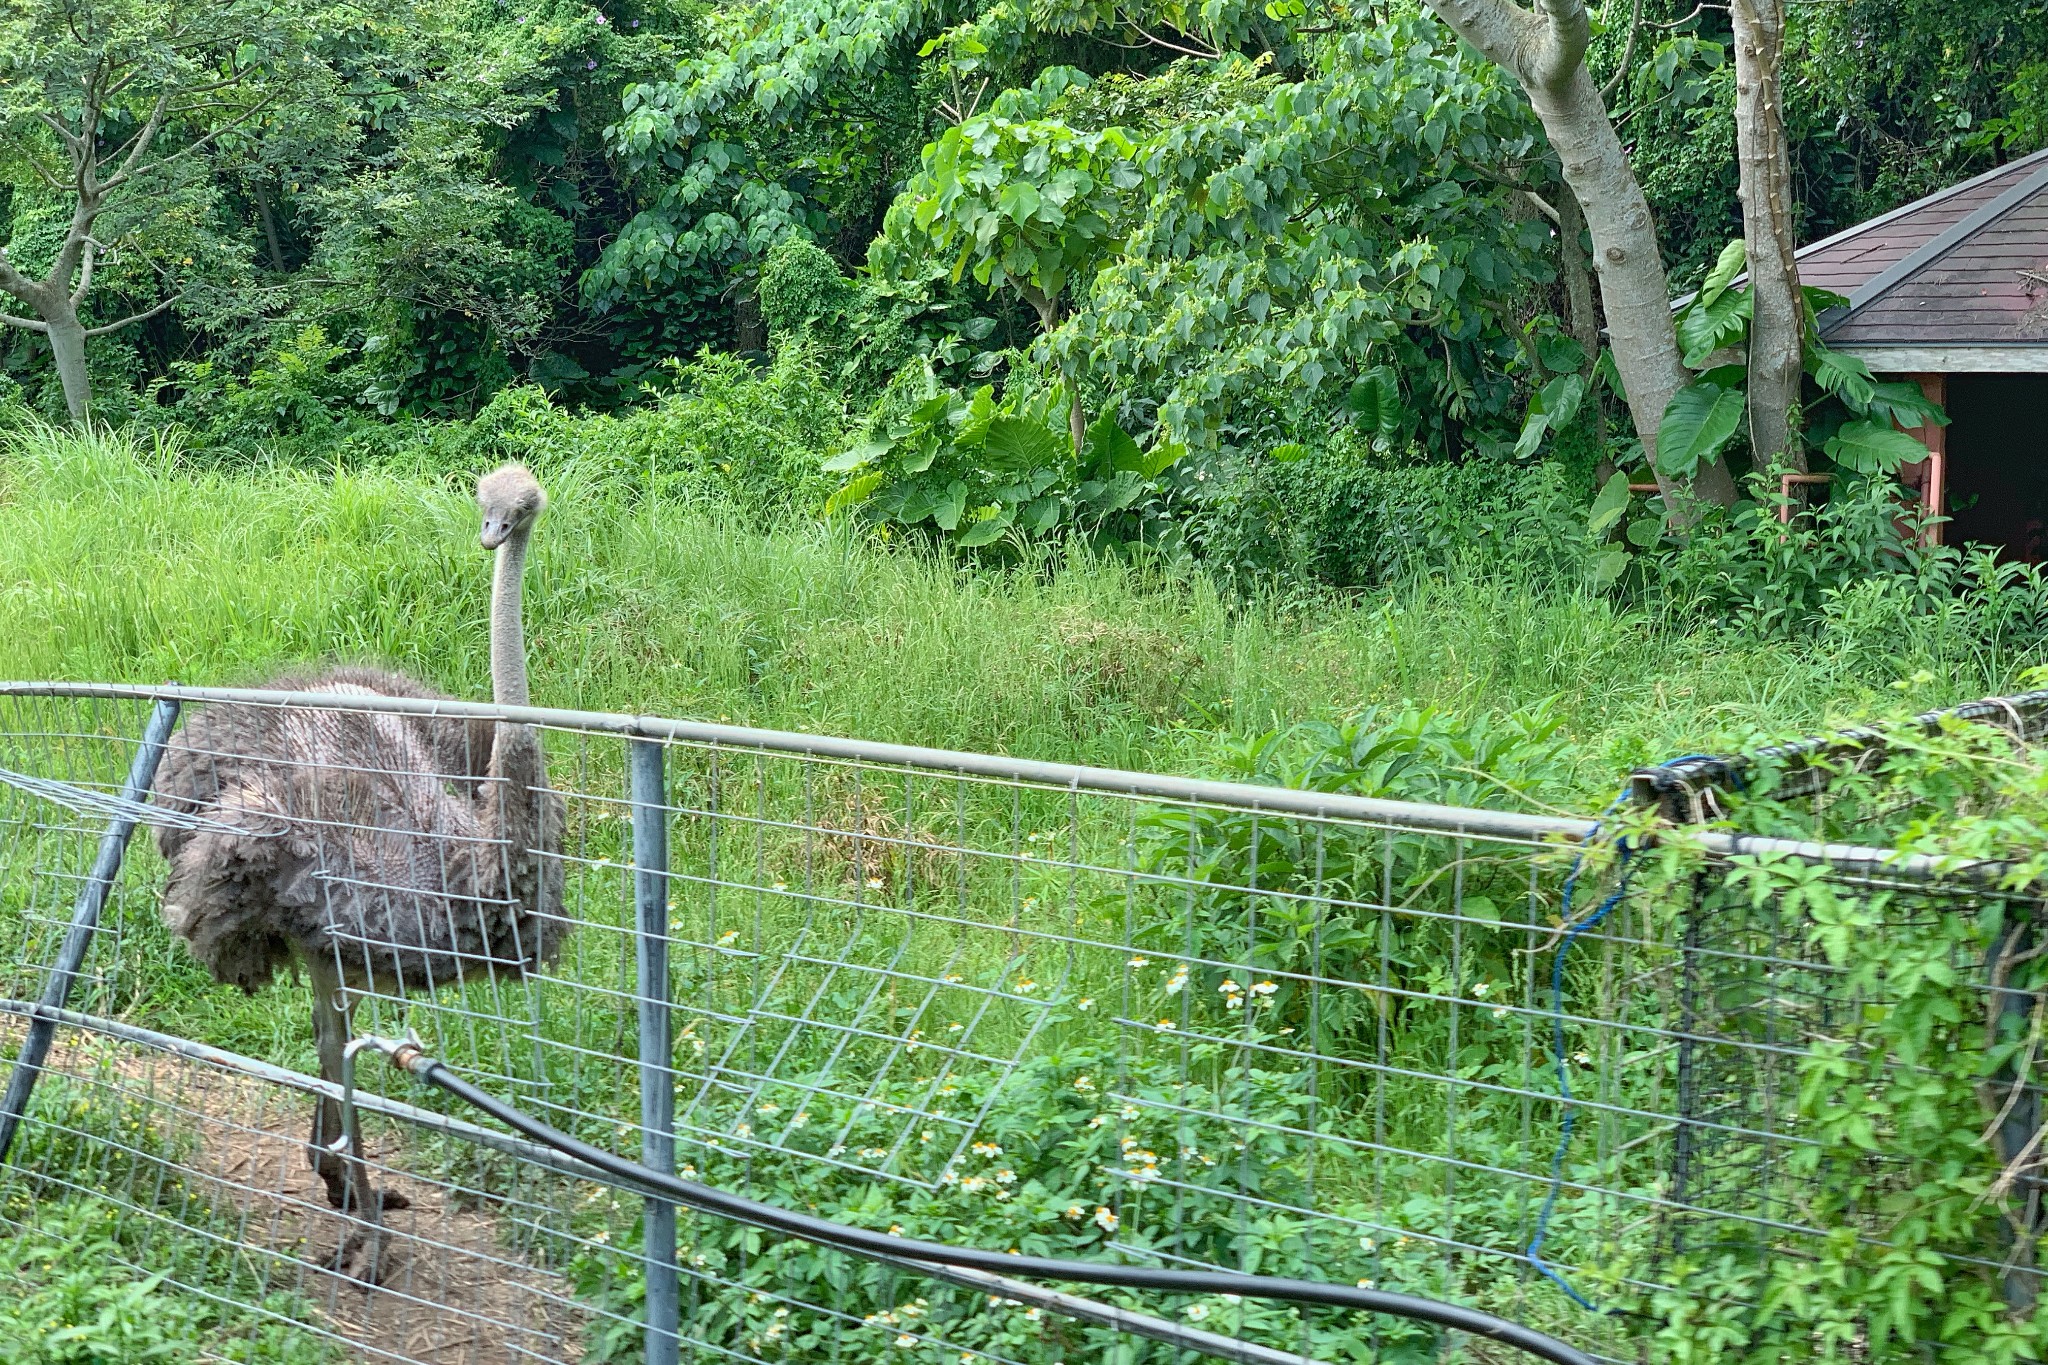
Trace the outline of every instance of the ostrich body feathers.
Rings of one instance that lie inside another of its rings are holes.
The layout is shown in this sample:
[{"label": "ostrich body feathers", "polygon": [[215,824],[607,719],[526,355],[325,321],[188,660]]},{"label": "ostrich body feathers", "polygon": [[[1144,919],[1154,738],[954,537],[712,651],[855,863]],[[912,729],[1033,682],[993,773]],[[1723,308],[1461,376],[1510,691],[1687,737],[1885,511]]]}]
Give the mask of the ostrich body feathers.
[{"label": "ostrich body feathers", "polygon": [[[254,993],[297,956],[337,961],[344,981],[383,992],[429,990],[476,976],[523,972],[553,956],[564,935],[560,849],[566,811],[560,795],[548,790],[539,742],[531,728],[489,721],[218,703],[192,713],[164,757],[153,800],[209,822],[198,829],[158,827],[155,839],[172,868],[162,903],[165,921],[218,980]],[[342,667],[316,675],[278,677],[274,689],[427,698],[440,696],[398,673]]]}]

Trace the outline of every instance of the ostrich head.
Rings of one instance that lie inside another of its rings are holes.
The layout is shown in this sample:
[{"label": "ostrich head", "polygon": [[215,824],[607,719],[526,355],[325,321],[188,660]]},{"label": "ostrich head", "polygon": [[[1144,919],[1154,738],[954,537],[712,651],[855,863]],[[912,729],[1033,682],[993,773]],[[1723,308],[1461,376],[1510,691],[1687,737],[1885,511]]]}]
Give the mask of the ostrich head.
[{"label": "ostrich head", "polygon": [[477,487],[477,500],[482,515],[481,544],[485,549],[496,549],[516,534],[529,527],[546,505],[546,494],[531,472],[523,465],[514,463],[505,465],[481,478]]}]

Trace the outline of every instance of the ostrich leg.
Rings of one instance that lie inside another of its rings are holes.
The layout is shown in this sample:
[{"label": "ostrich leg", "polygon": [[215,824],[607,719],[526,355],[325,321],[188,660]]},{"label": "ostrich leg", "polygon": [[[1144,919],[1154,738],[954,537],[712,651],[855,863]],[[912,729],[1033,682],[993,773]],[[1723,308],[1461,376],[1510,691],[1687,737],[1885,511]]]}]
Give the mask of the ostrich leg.
[{"label": "ostrich leg", "polygon": [[[368,1191],[366,1175],[345,1152],[343,1112],[338,1100],[323,1095],[318,1102],[309,1141],[308,1160],[326,1187],[330,1204],[346,1212],[365,1210]],[[312,1021],[321,1078],[337,1085],[341,1084],[343,1055],[350,1033],[350,1015],[340,979],[332,963],[322,954],[308,954],[306,962],[312,994]]]},{"label": "ostrich leg", "polygon": [[[349,1148],[347,1128],[340,1101],[324,1094],[318,1101],[309,1140],[308,1159],[326,1187],[330,1203],[345,1215],[354,1214],[370,1225],[351,1231],[335,1255],[333,1268],[367,1284],[378,1284],[385,1236],[380,1224],[383,1212],[408,1207],[410,1202],[395,1192],[373,1190],[364,1165]],[[335,965],[323,954],[309,954],[306,960],[313,998],[312,1021],[322,1078],[337,1085],[341,1084],[343,1056],[351,1031],[350,1012]]]}]

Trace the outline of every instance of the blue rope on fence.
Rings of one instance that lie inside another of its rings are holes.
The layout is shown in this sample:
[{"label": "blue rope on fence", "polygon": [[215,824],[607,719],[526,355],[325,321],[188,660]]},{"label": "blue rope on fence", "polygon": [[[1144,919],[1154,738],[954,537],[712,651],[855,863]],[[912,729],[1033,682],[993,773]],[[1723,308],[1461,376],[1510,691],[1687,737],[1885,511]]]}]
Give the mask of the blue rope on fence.
[{"label": "blue rope on fence", "polygon": [[[1599,1308],[1542,1258],[1541,1252],[1562,1187],[1564,1166],[1575,1128],[1577,1107],[1569,1078],[1563,1004],[1564,972],[1570,948],[1579,937],[1600,925],[1624,899],[1632,881],[1636,848],[1624,837],[1617,842],[1619,856],[1617,885],[1589,914],[1575,922],[1571,918],[1574,897],[1587,852],[1610,819],[1631,795],[1626,785],[1583,837],[1561,892],[1560,918],[1567,926],[1558,944],[1551,975],[1551,1006],[1554,1062],[1563,1109],[1560,1137],[1552,1158],[1549,1186],[1537,1218],[1534,1234],[1524,1254],[1532,1266],[1582,1308],[1599,1313],[1616,1313],[1622,1310]],[[1657,765],[1664,768],[1706,756],[1688,754]]]}]

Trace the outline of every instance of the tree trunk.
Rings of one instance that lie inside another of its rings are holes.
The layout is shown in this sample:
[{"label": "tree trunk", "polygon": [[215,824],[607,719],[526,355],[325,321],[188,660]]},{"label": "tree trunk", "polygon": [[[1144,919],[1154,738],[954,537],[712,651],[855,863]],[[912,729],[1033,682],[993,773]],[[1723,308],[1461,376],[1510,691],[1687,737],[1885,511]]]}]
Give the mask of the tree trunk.
[{"label": "tree trunk", "polygon": [[[1582,0],[1539,0],[1540,12],[1526,10],[1508,0],[1427,0],[1432,10],[1478,50],[1516,76],[1527,93],[1582,210],[1591,235],[1611,349],[1636,430],[1654,470],[1658,427],[1670,398],[1692,378],[1682,364],[1656,230],[1647,203],[1584,58],[1591,27]],[[1718,460],[1701,468],[1688,486],[1657,472],[1672,524],[1682,527],[1696,518],[1695,498],[1723,505],[1733,504],[1736,488],[1725,464]]]},{"label": "tree trunk", "polygon": [[1752,310],[1747,357],[1749,436],[1758,468],[1779,466],[1806,473],[1806,457],[1793,425],[1801,385],[1804,314],[1797,274],[1788,143],[1784,125],[1780,74],[1784,27],[1784,0],[1731,0],[1735,43],[1736,109],[1739,179]]},{"label": "tree trunk", "polygon": [[1560,241],[1560,270],[1566,290],[1568,319],[1574,338],[1585,353],[1581,373],[1586,382],[1596,452],[1596,483],[1603,487],[1616,469],[1607,449],[1606,411],[1591,389],[1601,347],[1599,320],[1593,294],[1593,282],[1583,240],[1585,226],[1583,214],[1573,192],[1568,187],[1557,198],[1558,229]]},{"label": "tree trunk", "polygon": [[287,268],[268,193],[260,181],[252,184],[252,193],[266,241],[272,267],[279,274],[286,273]]},{"label": "tree trunk", "polygon": [[83,424],[89,415],[90,385],[86,362],[86,330],[67,300],[62,307],[48,309],[43,316],[48,328],[47,334],[70,418],[74,423]]},{"label": "tree trunk", "polygon": [[[1070,369],[1063,365],[1060,372],[1069,396],[1069,429],[1074,454],[1078,462],[1084,451],[1088,424],[1077,381]],[[1042,336],[1049,335],[1059,322],[1059,300],[1032,286],[1020,286],[1022,295],[1038,316]]]},{"label": "tree trunk", "polygon": [[734,306],[735,330],[735,349],[742,353],[765,352],[768,343],[767,330],[757,294],[748,288],[736,296]]},{"label": "tree trunk", "polygon": [[1726,506],[1735,501],[1735,486],[1724,462],[1718,460],[1697,470],[1689,489],[1659,470],[1656,463],[1657,435],[1666,405],[1693,378],[1683,365],[1671,312],[1668,280],[1649,208],[1588,69],[1581,63],[1561,88],[1530,87],[1530,99],[1561,158],[1570,189],[1576,194],[1590,232],[1611,350],[1635,427],[1675,524],[1685,525],[1696,519],[1692,498]]}]

